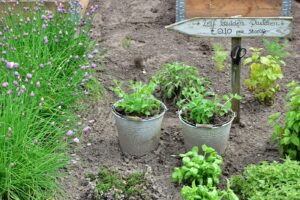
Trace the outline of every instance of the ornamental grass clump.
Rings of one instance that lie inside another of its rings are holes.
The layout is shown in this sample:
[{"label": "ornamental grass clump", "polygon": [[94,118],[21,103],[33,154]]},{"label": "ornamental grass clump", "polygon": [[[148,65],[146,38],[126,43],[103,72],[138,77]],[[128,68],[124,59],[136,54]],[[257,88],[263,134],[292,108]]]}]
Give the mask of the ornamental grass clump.
[{"label": "ornamental grass clump", "polygon": [[[86,55],[93,52],[95,46],[88,36],[89,26],[88,17],[85,23],[76,20],[73,13],[69,10],[72,6],[57,4],[57,11],[49,11],[41,1],[33,6],[21,8],[18,3],[9,8],[12,4],[4,4],[6,8],[0,20],[0,71],[0,81],[1,85],[0,96],[0,198],[4,200],[13,199],[20,199],[24,200],[31,199],[50,199],[63,194],[63,190],[56,179],[62,175],[59,170],[68,163],[68,149],[71,143],[78,143],[83,127],[76,127],[77,117],[72,114],[79,106],[78,102],[82,100],[90,93],[95,93],[100,87],[93,75],[94,71],[91,66],[93,59],[89,59]],[[91,10],[95,11],[94,5]]]}]

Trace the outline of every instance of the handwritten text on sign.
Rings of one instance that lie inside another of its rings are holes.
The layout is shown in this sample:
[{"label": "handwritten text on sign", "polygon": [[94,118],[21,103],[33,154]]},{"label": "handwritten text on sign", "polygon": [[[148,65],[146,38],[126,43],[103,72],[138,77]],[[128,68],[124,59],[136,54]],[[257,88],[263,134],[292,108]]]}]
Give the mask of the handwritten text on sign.
[{"label": "handwritten text on sign", "polygon": [[190,35],[196,36],[219,37],[279,37],[283,37],[287,36],[291,33],[292,27],[292,17],[277,17],[275,18],[195,18],[176,23],[166,27],[167,28],[173,30]]}]

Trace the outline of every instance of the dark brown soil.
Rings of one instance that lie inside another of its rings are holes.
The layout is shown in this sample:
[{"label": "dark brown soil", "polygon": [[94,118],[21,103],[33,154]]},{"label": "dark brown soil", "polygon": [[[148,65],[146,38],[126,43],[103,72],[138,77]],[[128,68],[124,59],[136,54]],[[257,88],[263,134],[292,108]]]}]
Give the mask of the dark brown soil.
[{"label": "dark brown soil", "polygon": [[[205,77],[209,77],[217,93],[224,94],[230,92],[230,67],[223,72],[218,72],[213,63],[211,47],[214,42],[222,42],[229,51],[231,44],[229,39],[194,38],[173,32],[167,31],[164,27],[175,21],[175,0],[98,0],[101,9],[95,17],[92,35],[99,44],[99,49],[105,50],[104,64],[98,71],[98,77],[106,90],[102,100],[98,103],[91,105],[89,114],[85,120],[96,120],[92,125],[93,129],[91,134],[82,139],[81,146],[76,149],[72,155],[74,160],[67,171],[68,175],[63,181],[68,195],[67,199],[73,200],[80,199],[85,200],[90,198],[96,184],[85,177],[91,173],[96,174],[102,165],[105,165],[123,172],[134,171],[144,171],[147,178],[153,186],[147,189],[153,191],[150,199],[169,200],[181,200],[180,189],[170,182],[170,175],[174,167],[181,163],[175,155],[185,152],[182,136],[182,128],[174,108],[167,112],[163,125],[161,141],[157,150],[146,156],[138,158],[122,154],[119,147],[117,133],[114,123],[111,107],[115,100],[110,89],[113,84],[113,78],[120,81],[135,80],[147,81],[164,63],[178,61],[198,67],[200,74]],[[274,106],[264,106],[255,101],[252,94],[247,91],[244,85],[242,85],[241,125],[233,125],[227,149],[224,155],[223,180],[241,172],[246,165],[253,163],[258,163],[264,160],[270,161],[280,159],[276,146],[271,141],[272,128],[266,124],[269,115],[275,112],[284,110],[284,97],[287,91],[286,84],[293,80],[300,80],[299,66],[300,60],[300,4],[294,2],[294,30],[289,49],[293,55],[287,61],[287,66],[283,68],[285,78],[281,81],[282,91],[278,93]],[[243,39],[243,46],[248,49],[252,47],[262,47],[261,39]],[[249,76],[249,67],[242,67],[242,81]],[[121,46],[125,37],[130,37],[131,41],[128,49]]]}]

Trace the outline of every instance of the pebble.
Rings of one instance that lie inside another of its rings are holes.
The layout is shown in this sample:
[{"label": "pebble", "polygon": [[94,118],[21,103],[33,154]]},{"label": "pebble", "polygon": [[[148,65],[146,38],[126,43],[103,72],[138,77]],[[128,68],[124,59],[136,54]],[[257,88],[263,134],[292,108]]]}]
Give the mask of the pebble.
[{"label": "pebble", "polygon": [[245,128],[246,126],[246,124],[242,121],[241,120],[239,124],[240,128]]}]

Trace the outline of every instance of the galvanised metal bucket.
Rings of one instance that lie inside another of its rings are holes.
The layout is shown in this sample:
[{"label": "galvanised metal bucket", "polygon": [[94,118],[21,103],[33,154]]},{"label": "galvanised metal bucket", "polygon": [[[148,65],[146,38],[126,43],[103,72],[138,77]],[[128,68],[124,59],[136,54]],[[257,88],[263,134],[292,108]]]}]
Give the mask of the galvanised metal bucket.
[{"label": "galvanised metal bucket", "polygon": [[160,102],[164,110],[161,114],[152,118],[143,120],[142,119],[138,120],[131,119],[125,118],[116,111],[113,105],[112,108],[118,132],[119,140],[122,151],[131,155],[140,156],[144,155],[154,150],[158,147],[161,134],[161,127],[164,115],[167,109],[167,107],[161,102]]},{"label": "galvanised metal bucket", "polygon": [[202,127],[197,126],[197,127],[187,123],[183,119],[181,115],[183,111],[180,111],[179,114],[180,121],[182,122],[183,126],[183,135],[184,139],[185,147],[188,150],[192,149],[192,147],[196,146],[200,147],[199,148],[200,153],[202,150],[202,145],[205,144],[215,149],[219,154],[223,154],[225,151],[230,132],[231,127],[233,121],[236,116],[234,112],[232,112],[233,116],[231,120],[225,124],[221,126],[216,127],[212,126],[207,126],[203,125]]}]

